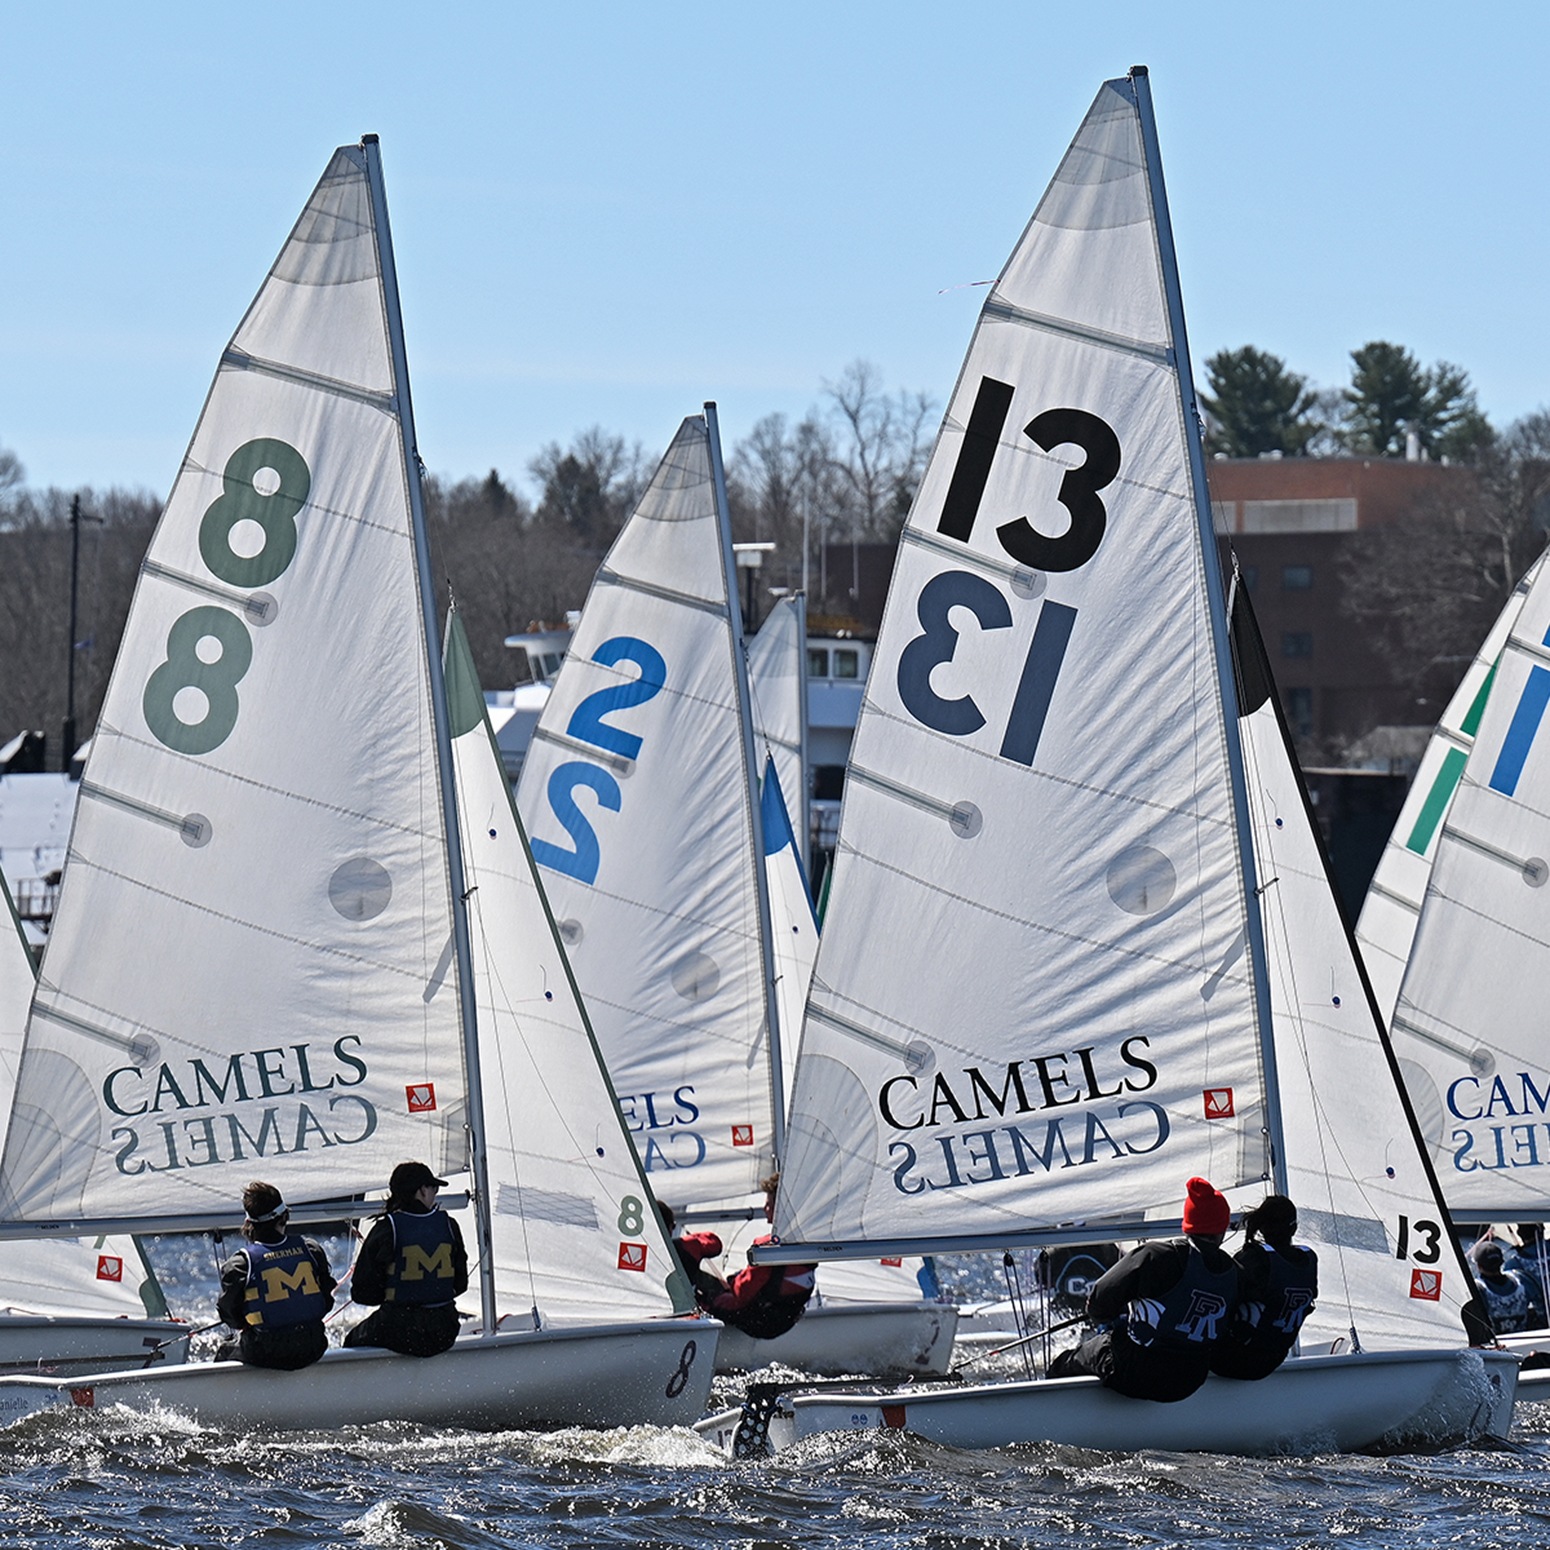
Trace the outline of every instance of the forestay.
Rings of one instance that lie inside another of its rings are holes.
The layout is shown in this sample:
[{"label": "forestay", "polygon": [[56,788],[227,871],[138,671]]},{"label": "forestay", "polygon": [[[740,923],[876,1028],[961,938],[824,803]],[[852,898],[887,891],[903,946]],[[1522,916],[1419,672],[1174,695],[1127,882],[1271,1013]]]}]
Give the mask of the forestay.
[{"label": "forestay", "polygon": [[[1462,1307],[1474,1294],[1414,1123],[1399,1088],[1386,1033],[1362,975],[1352,938],[1340,912],[1296,764],[1274,700],[1274,681],[1245,591],[1239,590],[1233,617],[1244,759],[1261,900],[1289,1194],[1298,1209],[1299,1235],[1320,1257],[1317,1307],[1302,1327],[1303,1352],[1313,1354],[1355,1334],[1359,1349],[1459,1345],[1463,1337]],[[1257,1203],[1262,1192],[1248,1189],[1232,1201],[1240,1211]]]},{"label": "forestay", "polygon": [[[161,1289],[134,1239],[126,1234],[74,1239],[29,1240],[10,1244],[4,1252],[5,1273],[0,1278],[0,1311],[55,1315],[101,1315],[164,1318],[168,1310]],[[0,1113],[10,1111],[27,1014],[35,982],[34,964],[4,878],[0,876],[5,912],[0,918]]]},{"label": "forestay", "polygon": [[769,977],[764,954],[759,856],[739,617],[730,580],[730,538],[718,503],[708,422],[687,418],[599,571],[523,767],[518,802],[559,928],[621,1106],[658,1195],[672,1203],[742,1201],[772,1165],[777,1122],[770,1081]]},{"label": "forestay", "polygon": [[449,883],[399,397],[385,318],[384,282],[364,149],[339,149],[227,350],[144,564],[83,781],[49,952],[32,1011],[0,1173],[0,1216],[9,1221],[229,1215],[251,1177],[272,1179],[293,1203],[380,1188],[395,1162],[418,1156],[441,1168],[462,1161],[464,1088]]},{"label": "forestay", "polygon": [[1366,895],[1356,933],[1385,1025],[1392,1017],[1444,824],[1494,682],[1499,657],[1529,589],[1544,563],[1542,556],[1520,580],[1449,702],[1432,735]]},{"label": "forestay", "polygon": [[1455,1213],[1472,1220],[1543,1218],[1550,1212],[1550,1063],[1545,1037],[1544,990],[1550,974],[1550,729],[1543,725],[1550,698],[1550,571],[1541,566],[1508,635],[1462,776],[1437,839],[1435,860],[1393,1019],[1394,1041],[1423,1132],[1438,1157],[1444,1192]]},{"label": "forestay", "polygon": [[1207,609],[1216,561],[1206,556],[1176,359],[1187,358],[1181,315],[1169,300],[1134,83],[1105,84],[985,306],[904,534],[851,757],[830,901],[804,1028],[778,1225],[785,1245],[1004,1243],[1084,1218],[1177,1217],[1183,1180],[1198,1172],[1227,1188],[1271,1176],[1240,812],[1234,804],[1224,703],[1225,637]]},{"label": "forestay", "polygon": [[689,1311],[694,1300],[669,1248],[591,1033],[518,819],[460,618],[454,610],[449,620],[445,667],[465,873],[484,1098],[498,1306],[517,1322],[606,1322]]}]

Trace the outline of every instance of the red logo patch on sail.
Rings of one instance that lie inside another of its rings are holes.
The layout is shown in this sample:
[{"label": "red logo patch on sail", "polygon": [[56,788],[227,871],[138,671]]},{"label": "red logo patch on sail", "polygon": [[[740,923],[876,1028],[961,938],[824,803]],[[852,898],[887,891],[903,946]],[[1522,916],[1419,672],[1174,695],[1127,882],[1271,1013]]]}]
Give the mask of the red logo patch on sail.
[{"label": "red logo patch on sail", "polygon": [[1234,1117],[1235,1113],[1233,1088],[1203,1089],[1204,1113],[1206,1120],[1224,1119]]},{"label": "red logo patch on sail", "polygon": [[437,1107],[433,1083],[407,1085],[406,1090],[408,1105],[408,1112],[413,1114],[434,1112]]},{"label": "red logo patch on sail", "polygon": [[103,1254],[99,1254],[97,1260],[96,1279],[113,1282],[121,1282],[123,1273],[123,1262],[120,1257]]},{"label": "red logo patch on sail", "polygon": [[648,1246],[644,1243],[619,1242],[618,1269],[643,1272],[646,1268]]},{"label": "red logo patch on sail", "polygon": [[1441,1300],[1442,1276],[1440,1271],[1412,1268],[1409,1297],[1435,1301]]},{"label": "red logo patch on sail", "polygon": [[898,1257],[890,1257],[880,1259],[880,1264],[887,1267],[899,1268],[902,1267],[902,1258]]},{"label": "red logo patch on sail", "polygon": [[752,1147],[754,1143],[754,1127],[750,1124],[732,1125],[732,1146],[737,1147]]}]

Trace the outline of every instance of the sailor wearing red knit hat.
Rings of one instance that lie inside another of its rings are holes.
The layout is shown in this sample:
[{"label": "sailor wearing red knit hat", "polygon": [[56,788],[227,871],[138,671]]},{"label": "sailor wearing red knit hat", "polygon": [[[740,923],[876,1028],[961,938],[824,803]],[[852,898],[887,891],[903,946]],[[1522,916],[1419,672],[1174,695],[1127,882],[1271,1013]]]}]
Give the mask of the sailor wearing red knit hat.
[{"label": "sailor wearing red knit hat", "polygon": [[1207,1180],[1190,1178],[1182,1214],[1183,1238],[1143,1244],[1124,1257],[1095,1283],[1088,1300],[1088,1320],[1100,1327],[1077,1348],[1060,1354],[1050,1366],[1051,1378],[1095,1374],[1107,1387],[1130,1397],[1172,1402],[1188,1397],[1206,1380],[1217,1344],[1224,1338],[1239,1299],[1239,1268],[1219,1247],[1230,1225],[1229,1203]]}]

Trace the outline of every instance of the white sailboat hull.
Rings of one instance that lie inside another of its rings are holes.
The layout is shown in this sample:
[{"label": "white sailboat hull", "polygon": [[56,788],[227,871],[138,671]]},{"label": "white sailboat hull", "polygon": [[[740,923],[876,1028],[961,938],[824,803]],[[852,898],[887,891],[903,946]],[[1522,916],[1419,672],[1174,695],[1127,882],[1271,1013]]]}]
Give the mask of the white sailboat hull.
[{"label": "white sailboat hull", "polygon": [[487,1430],[558,1426],[689,1425],[702,1414],[710,1388],[719,1323],[665,1320],[465,1338],[443,1354],[427,1359],[368,1349],[332,1349],[318,1362],[298,1372],[273,1371],[230,1362],[200,1363],[148,1373],[94,1374],[67,1384],[26,1377],[0,1380],[0,1424],[54,1406],[176,1410],[210,1426],[327,1429],[389,1420]]},{"label": "white sailboat hull", "polygon": [[188,1325],[159,1319],[136,1319],[107,1316],[56,1316],[10,1313],[0,1315],[0,1374],[68,1375],[181,1364],[187,1359]]},{"label": "white sailboat hull", "polygon": [[939,1376],[948,1371],[959,1310],[949,1305],[922,1301],[911,1303],[847,1304],[810,1308],[790,1331],[774,1339],[756,1340],[729,1326],[722,1333],[717,1350],[716,1372],[727,1373],[756,1370],[774,1363],[813,1374],[910,1374]]},{"label": "white sailboat hull", "polygon": [[[1516,1356],[1502,1351],[1438,1350],[1295,1358],[1269,1377],[1254,1383],[1215,1379],[1182,1402],[1162,1404],[1124,1398],[1087,1377],[913,1392],[794,1396],[778,1405],[769,1424],[769,1443],[777,1452],[819,1432],[901,1428],[932,1441],[963,1449],[984,1449],[1044,1441],[1118,1452],[1157,1449],[1250,1455],[1290,1455],[1449,1446],[1484,1436],[1506,1437],[1518,1374]],[[739,1412],[702,1422],[699,1430],[730,1449]]]}]

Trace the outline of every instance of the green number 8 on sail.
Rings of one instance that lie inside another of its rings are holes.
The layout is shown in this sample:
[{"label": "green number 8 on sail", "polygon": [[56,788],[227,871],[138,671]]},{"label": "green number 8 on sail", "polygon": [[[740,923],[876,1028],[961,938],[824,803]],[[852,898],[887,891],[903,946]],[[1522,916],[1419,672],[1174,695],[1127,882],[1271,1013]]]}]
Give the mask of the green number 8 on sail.
[{"label": "green number 8 on sail", "polygon": [[[230,455],[223,471],[223,494],[212,503],[202,519],[199,532],[200,555],[212,573],[235,587],[257,587],[275,580],[289,567],[298,541],[295,517],[306,501],[310,490],[310,470],[301,455],[289,444],[273,438],[258,438],[244,443]],[[231,545],[232,530],[242,521],[254,521],[264,532],[264,544],[258,553],[248,556],[238,554]],[[266,468],[278,476],[278,487],[268,494],[260,493],[253,479]]]}]

